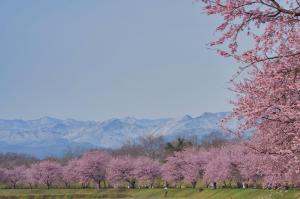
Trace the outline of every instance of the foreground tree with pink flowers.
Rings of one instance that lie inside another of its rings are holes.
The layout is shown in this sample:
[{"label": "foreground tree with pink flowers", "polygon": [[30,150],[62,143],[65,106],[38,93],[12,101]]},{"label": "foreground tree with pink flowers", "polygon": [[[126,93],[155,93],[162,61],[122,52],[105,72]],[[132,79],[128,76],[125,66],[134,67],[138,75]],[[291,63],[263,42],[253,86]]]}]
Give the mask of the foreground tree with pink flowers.
[{"label": "foreground tree with pink flowers", "polygon": [[[247,130],[252,129],[255,131],[253,141],[248,143],[249,149],[261,154],[272,156],[272,164],[280,165],[284,162],[286,172],[300,171],[298,166],[300,159],[300,67],[300,25],[299,21],[300,13],[300,5],[298,1],[294,0],[279,1],[277,0],[238,0],[234,1],[230,0],[202,0],[205,4],[205,12],[209,15],[219,15],[222,19],[222,23],[217,27],[217,31],[221,32],[220,38],[210,44],[213,46],[221,46],[216,49],[222,56],[234,58],[240,66],[238,73],[233,79],[233,89],[238,95],[238,100],[234,101],[234,109],[231,115],[227,120],[234,118],[240,119],[241,123],[239,130],[235,133],[239,134]],[[248,37],[254,44],[246,50],[238,47],[241,42],[238,36]],[[247,78],[240,78],[239,73],[245,73]]]}]

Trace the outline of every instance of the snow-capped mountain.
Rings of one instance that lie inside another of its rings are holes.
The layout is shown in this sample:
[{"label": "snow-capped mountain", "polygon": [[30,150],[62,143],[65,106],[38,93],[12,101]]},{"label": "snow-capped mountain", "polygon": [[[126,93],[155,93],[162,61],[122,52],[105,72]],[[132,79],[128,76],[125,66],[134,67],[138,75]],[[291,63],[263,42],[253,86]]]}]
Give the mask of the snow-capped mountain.
[{"label": "snow-capped mountain", "polygon": [[128,117],[120,119],[116,118],[101,122],[91,121],[80,121],[71,119],[63,120],[49,117],[45,117],[35,120],[0,120],[0,152],[11,152],[26,153],[40,157],[51,155],[61,155],[68,150],[78,148],[91,148],[95,147],[108,148],[116,148],[120,147],[125,143],[129,141],[137,141],[140,137],[148,135],[163,136],[166,140],[170,141],[179,137],[184,138],[195,136],[200,138],[211,133],[221,131],[219,124],[220,120],[224,118],[228,113],[226,112],[218,113],[204,113],[198,117],[193,117],[186,115],[180,118],[152,119],[137,119],[132,117]]}]

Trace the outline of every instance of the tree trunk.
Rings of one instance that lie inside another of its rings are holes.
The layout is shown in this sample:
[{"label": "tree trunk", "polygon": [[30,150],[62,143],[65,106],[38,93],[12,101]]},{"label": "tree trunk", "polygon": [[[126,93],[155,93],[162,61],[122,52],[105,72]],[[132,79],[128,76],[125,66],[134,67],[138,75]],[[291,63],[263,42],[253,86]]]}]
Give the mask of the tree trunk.
[{"label": "tree trunk", "polygon": [[255,190],[257,188],[257,184],[255,179],[254,181],[254,186]]},{"label": "tree trunk", "polygon": [[206,188],[209,188],[209,183],[206,182]]},{"label": "tree trunk", "polygon": [[65,186],[66,188],[70,188],[69,183],[65,182]]},{"label": "tree trunk", "polygon": [[128,181],[129,187],[130,188],[134,189],[135,187],[135,182],[136,184],[135,180],[131,180],[133,181]]},{"label": "tree trunk", "polygon": [[217,187],[217,183],[215,182],[213,182],[213,189],[216,189]]},{"label": "tree trunk", "polygon": [[195,182],[192,182],[192,188],[195,188],[197,183],[198,182],[193,181]]},{"label": "tree trunk", "polygon": [[135,183],[137,182],[133,181],[131,183],[131,188],[135,189],[133,188],[135,188]]},{"label": "tree trunk", "polygon": [[151,182],[150,184],[150,188],[153,188],[154,182]]}]

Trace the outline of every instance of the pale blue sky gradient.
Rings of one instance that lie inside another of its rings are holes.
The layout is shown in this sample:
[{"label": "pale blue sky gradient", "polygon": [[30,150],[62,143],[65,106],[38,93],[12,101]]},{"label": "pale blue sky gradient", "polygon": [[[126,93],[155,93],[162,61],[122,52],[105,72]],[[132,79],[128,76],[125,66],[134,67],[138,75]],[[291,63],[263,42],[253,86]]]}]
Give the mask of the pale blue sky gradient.
[{"label": "pale blue sky gradient", "polygon": [[186,114],[197,116],[206,111],[214,112],[231,110],[229,100],[233,98],[233,94],[227,90],[228,82],[236,68],[234,63],[217,56],[215,52],[207,49],[206,44],[214,38],[214,29],[218,20],[202,14],[201,3],[192,4],[192,0],[69,0],[0,0],[0,118],[12,119],[16,118],[31,119],[46,116],[92,120],[101,120],[117,117],[132,116],[142,118],[177,117]]}]

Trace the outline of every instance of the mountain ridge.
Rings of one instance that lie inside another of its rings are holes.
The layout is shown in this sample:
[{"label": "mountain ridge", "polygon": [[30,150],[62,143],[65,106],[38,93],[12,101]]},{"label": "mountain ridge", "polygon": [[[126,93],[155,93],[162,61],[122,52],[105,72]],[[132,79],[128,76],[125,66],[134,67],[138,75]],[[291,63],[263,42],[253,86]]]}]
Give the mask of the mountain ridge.
[{"label": "mountain ridge", "polygon": [[48,116],[33,120],[26,120],[18,119],[12,120],[0,119],[0,152],[20,152],[25,153],[39,157],[43,157],[53,155],[60,156],[69,149],[76,149],[80,147],[84,149],[91,148],[110,148],[115,149],[120,147],[129,141],[133,142],[137,142],[139,138],[148,135],[161,136],[167,141],[171,141],[179,137],[185,138],[186,137],[198,136],[200,138],[214,132],[221,132],[222,130],[218,124],[229,112],[222,112],[212,113],[206,112],[196,117],[187,115],[177,118],[139,119],[134,117],[114,118],[102,121],[83,121],[72,119],[59,119]]}]

